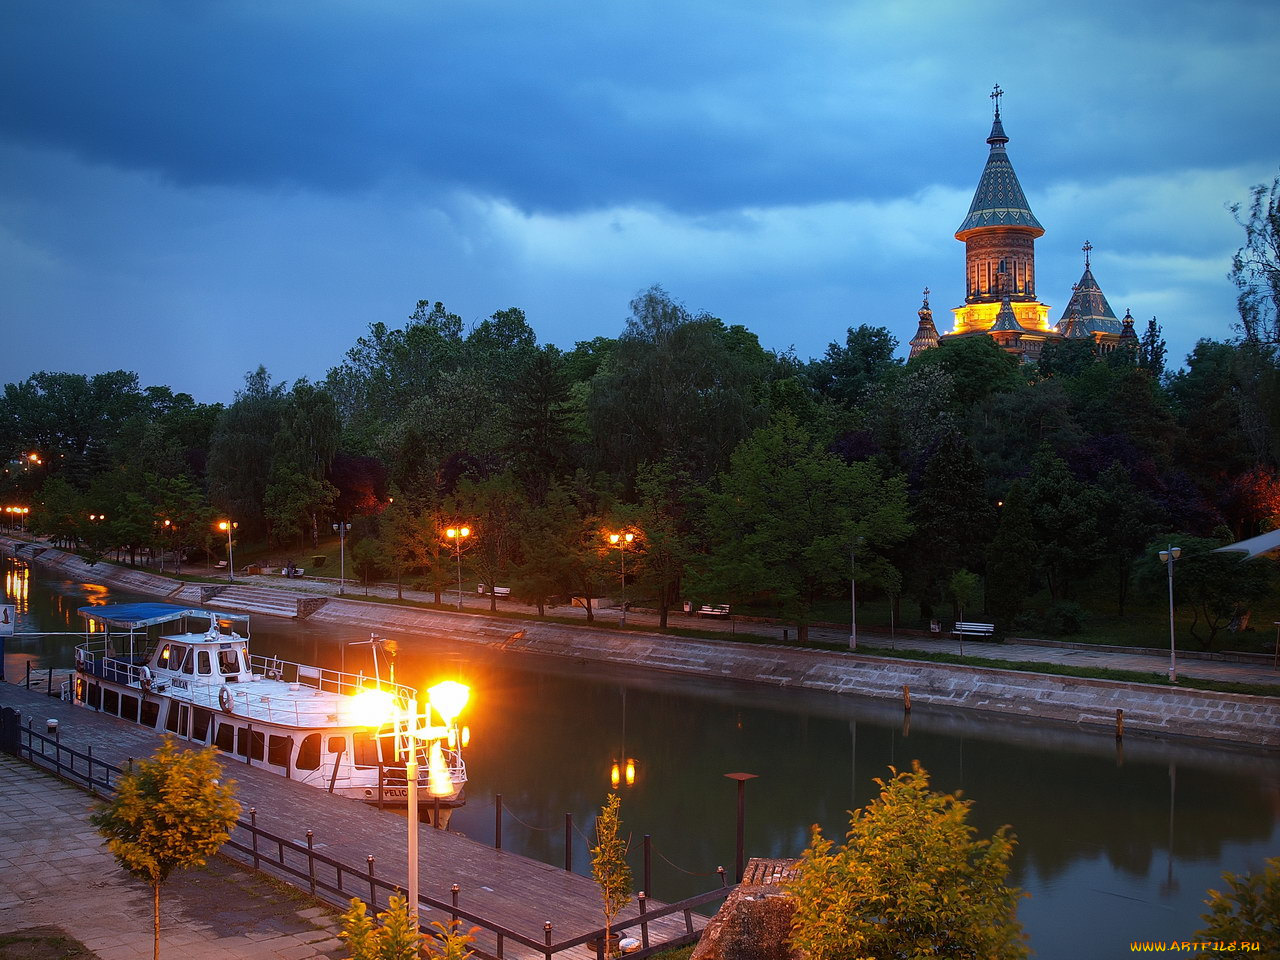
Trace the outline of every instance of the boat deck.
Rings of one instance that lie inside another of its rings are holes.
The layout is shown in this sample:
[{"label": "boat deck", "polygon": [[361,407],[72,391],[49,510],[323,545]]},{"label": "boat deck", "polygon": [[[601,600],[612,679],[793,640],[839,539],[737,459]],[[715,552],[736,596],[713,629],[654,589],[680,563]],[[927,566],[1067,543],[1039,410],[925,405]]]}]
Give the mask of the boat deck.
[{"label": "boat deck", "polygon": [[[495,919],[526,936],[541,942],[545,923],[551,922],[554,942],[563,942],[603,926],[599,890],[589,878],[424,825],[420,832],[419,861],[421,894],[448,902],[452,884],[458,884],[461,908]],[[228,777],[236,782],[244,816],[254,808],[259,827],[305,846],[309,832],[316,851],[355,866],[374,856],[377,876],[392,882],[407,882],[406,831],[404,816],[339,797],[262,770],[248,767],[223,754],[220,759]],[[130,759],[152,755],[161,741],[157,732],[10,684],[0,683],[0,704],[22,711],[24,727],[31,717],[37,730],[43,731],[46,719],[58,719],[60,743],[82,752],[91,749],[94,759],[124,767]],[[507,960],[531,960],[543,953],[507,942],[503,950]],[[655,923],[650,933],[684,931],[683,918]],[[557,960],[588,960],[595,950],[575,948],[557,954]],[[440,911],[423,911],[423,922],[449,919]],[[622,915],[622,921],[638,915],[634,902]],[[485,936],[478,945],[491,952],[493,939]],[[650,899],[649,910],[657,910],[662,904]],[[700,928],[706,920],[695,916],[695,927]]]}]

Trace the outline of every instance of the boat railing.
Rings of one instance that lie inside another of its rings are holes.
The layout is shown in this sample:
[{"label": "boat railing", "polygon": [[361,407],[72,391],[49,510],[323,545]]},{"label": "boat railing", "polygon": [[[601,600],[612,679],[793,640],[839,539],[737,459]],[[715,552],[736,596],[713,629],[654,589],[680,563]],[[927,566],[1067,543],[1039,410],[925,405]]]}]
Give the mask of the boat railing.
[{"label": "boat railing", "polygon": [[398,698],[407,701],[413,696],[413,690],[405,686],[378,680],[365,675],[298,663],[269,656],[255,654],[250,656],[250,668],[255,675],[288,683],[295,683],[322,691],[349,696],[370,688],[382,688]]},{"label": "boat railing", "polygon": [[146,656],[137,652],[124,654],[115,652],[111,636],[103,635],[98,638],[88,640],[78,645],[75,652],[77,669],[108,681],[128,685],[140,685],[144,675],[142,671]]}]

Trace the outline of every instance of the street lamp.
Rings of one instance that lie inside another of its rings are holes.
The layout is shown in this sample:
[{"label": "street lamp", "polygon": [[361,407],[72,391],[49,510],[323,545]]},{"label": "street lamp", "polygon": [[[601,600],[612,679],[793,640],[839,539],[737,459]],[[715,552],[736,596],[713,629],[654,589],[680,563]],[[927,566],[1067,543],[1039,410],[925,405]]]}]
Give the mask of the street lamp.
[{"label": "street lamp", "polygon": [[227,520],[218,522],[218,529],[226,532],[227,536],[228,554],[228,574],[229,582],[234,582],[234,564],[232,532],[238,527],[238,523]]},{"label": "street lamp", "polygon": [[627,606],[626,601],[625,556],[625,546],[634,541],[635,535],[629,531],[624,533],[613,533],[609,535],[610,543],[618,546],[621,566],[621,578],[622,596],[620,625],[625,627]]},{"label": "street lamp", "polygon": [[1170,545],[1167,550],[1159,551],[1159,559],[1166,565],[1168,578],[1169,612],[1170,644],[1170,662],[1169,675],[1171,683],[1177,684],[1173,589],[1174,573],[1174,564],[1180,558],[1181,548]]},{"label": "street lamp", "polygon": [[849,648],[852,652],[857,649],[856,610],[856,548],[861,538],[855,537],[851,543],[850,553],[851,567],[851,630],[849,640]]},{"label": "street lamp", "polygon": [[454,549],[457,567],[458,593],[458,608],[460,612],[463,608],[462,587],[461,554],[463,541],[471,535],[471,529],[465,525],[458,527],[451,527],[446,530],[446,536],[452,544]]},{"label": "street lamp", "polygon": [[[345,594],[345,534],[350,528],[350,524],[346,522],[338,522],[331,525],[333,530],[339,533],[340,539],[340,596]],[[367,593],[367,581],[366,583],[366,595]]]}]

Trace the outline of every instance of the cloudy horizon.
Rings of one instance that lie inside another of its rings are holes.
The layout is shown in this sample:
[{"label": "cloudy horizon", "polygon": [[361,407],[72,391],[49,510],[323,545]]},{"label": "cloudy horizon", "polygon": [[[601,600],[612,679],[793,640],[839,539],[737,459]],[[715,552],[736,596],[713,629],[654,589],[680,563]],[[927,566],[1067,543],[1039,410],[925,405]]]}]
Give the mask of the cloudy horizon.
[{"label": "cloudy horizon", "polygon": [[508,306],[523,308],[540,341],[560,345],[621,332],[632,296],[656,282],[690,308],[751,329],[767,348],[814,358],[857,323],[888,327],[905,353],[925,286],[941,330],[964,298],[964,246],[954,239],[986,160],[993,83],[1001,83],[1010,157],[1045,235],[1037,243],[1037,294],[1059,316],[1083,267],[1082,243],[1091,241],[1093,271],[1117,314],[1159,320],[1176,365],[1201,337],[1231,338],[1236,318],[1229,259],[1244,239],[1228,208],[1280,172],[1275,118],[1280,11],[1263,2],[1082,4],[1052,10],[1025,3],[660,2],[584,11],[567,3],[281,2],[119,0],[62,8],[17,0],[0,11],[0,74],[10,95],[0,103],[0,308],[7,332],[0,383],[47,369],[91,373],[123,368],[207,402],[227,401],[260,363],[278,380],[321,379],[373,321],[400,327],[418,299],[439,300],[470,324]]}]

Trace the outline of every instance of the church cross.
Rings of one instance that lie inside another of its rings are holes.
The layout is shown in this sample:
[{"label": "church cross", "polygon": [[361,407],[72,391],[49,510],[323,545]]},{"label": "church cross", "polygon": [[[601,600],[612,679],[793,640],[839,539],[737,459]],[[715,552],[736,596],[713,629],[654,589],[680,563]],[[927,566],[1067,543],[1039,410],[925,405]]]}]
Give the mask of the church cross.
[{"label": "church cross", "polygon": [[993,99],[995,106],[995,118],[1000,119],[1000,99],[1004,92],[997,83],[993,88],[993,92],[990,94],[990,98]]},{"label": "church cross", "polygon": [[1085,255],[1085,263],[1086,269],[1090,264],[1090,252],[1093,248],[1092,244],[1087,239],[1081,249]]}]

